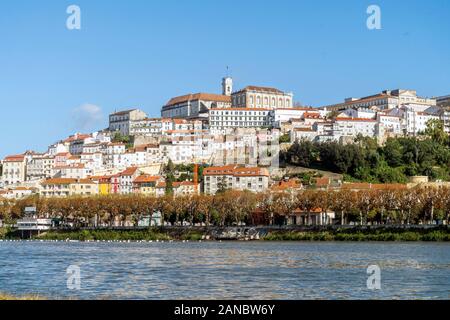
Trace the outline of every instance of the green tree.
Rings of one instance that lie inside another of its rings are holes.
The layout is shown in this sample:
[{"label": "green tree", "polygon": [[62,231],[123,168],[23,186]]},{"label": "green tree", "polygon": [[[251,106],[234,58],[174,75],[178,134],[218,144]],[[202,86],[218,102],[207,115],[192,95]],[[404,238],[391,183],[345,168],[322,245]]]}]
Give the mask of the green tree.
[{"label": "green tree", "polygon": [[165,193],[168,195],[172,195],[173,193],[173,184],[175,181],[174,171],[175,173],[175,167],[171,159],[169,159],[167,164],[164,168],[165,178],[166,187],[165,188]]},{"label": "green tree", "polygon": [[382,149],[384,157],[389,165],[395,167],[401,166],[403,163],[403,153],[402,146],[398,139],[396,139],[389,138],[386,142],[383,149]]},{"label": "green tree", "polygon": [[427,122],[427,127],[424,132],[426,136],[430,137],[431,139],[439,144],[447,144],[448,140],[448,135],[445,133],[444,128],[443,122],[438,119],[432,119]]}]

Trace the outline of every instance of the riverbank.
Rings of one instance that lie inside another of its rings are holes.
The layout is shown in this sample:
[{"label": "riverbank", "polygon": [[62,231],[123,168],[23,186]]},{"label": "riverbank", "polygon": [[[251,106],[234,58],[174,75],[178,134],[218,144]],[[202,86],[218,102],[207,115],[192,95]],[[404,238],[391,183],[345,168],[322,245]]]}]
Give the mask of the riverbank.
[{"label": "riverbank", "polygon": [[435,230],[427,232],[409,231],[402,232],[398,231],[379,230],[375,232],[360,231],[352,232],[340,231],[310,232],[271,232],[262,239],[268,241],[424,241],[445,242],[450,241],[450,233],[443,230]]},{"label": "riverbank", "polygon": [[[251,228],[258,232],[260,241],[441,241],[450,241],[450,228],[446,226],[350,226],[282,227],[259,227]],[[32,239],[63,241],[67,240],[84,241],[186,241],[215,240],[217,235],[231,228],[199,227],[172,227],[168,226],[149,229],[96,229],[74,230],[56,230],[44,233]],[[0,235],[0,239],[18,239],[18,232],[8,232],[2,231]]]},{"label": "riverbank", "polygon": [[17,297],[5,294],[0,293],[0,301],[12,300],[16,301],[21,300],[45,300],[41,297],[37,296],[27,296]]}]

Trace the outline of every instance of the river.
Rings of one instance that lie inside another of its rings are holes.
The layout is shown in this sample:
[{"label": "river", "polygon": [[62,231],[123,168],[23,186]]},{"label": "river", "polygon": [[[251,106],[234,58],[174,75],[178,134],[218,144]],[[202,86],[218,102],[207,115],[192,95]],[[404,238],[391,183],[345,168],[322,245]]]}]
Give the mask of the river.
[{"label": "river", "polygon": [[[53,299],[73,298],[78,299],[450,299],[450,243],[367,243],[330,242],[324,243],[294,242],[243,242],[103,243],[23,242],[0,242],[0,292],[15,295],[36,294]],[[379,266],[381,273],[381,290],[370,290],[367,286],[367,269],[370,264]],[[78,269],[81,275],[77,279]]]}]

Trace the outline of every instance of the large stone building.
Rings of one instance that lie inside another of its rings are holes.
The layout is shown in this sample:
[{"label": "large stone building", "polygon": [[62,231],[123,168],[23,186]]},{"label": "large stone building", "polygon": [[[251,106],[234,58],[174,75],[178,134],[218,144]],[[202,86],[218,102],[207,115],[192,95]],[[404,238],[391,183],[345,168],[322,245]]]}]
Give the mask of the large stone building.
[{"label": "large stone building", "polygon": [[433,99],[418,97],[416,90],[409,90],[398,89],[394,90],[386,90],[374,95],[361,98],[348,98],[342,103],[324,106],[328,111],[339,111],[351,108],[355,109],[360,108],[376,108],[380,110],[391,109],[406,104],[415,104],[432,106],[436,106],[436,99]]},{"label": "large stone building", "polygon": [[278,89],[266,87],[252,86],[248,86],[243,89],[233,93],[232,96],[232,107],[237,108],[264,108],[268,109],[291,108],[293,107],[293,93],[286,93]]},{"label": "large stone building", "polygon": [[209,194],[215,194],[220,190],[230,189],[237,190],[247,190],[255,192],[261,192],[267,189],[269,184],[269,174],[268,169],[256,167],[241,167],[234,165],[228,165],[226,166],[205,168],[203,172],[204,180],[204,193]]},{"label": "large stone building", "polygon": [[122,111],[114,113],[109,116],[109,130],[114,132],[115,131],[119,132],[123,135],[129,135],[131,126],[134,121],[138,121],[147,118],[147,116],[145,112],[141,110],[137,109],[130,110]]},{"label": "large stone building", "polygon": [[231,100],[230,96],[204,93],[198,93],[196,94],[190,94],[173,98],[162,108],[161,114],[163,118],[195,118],[200,117],[203,113],[206,117],[209,110],[213,108],[227,108],[231,107]]}]

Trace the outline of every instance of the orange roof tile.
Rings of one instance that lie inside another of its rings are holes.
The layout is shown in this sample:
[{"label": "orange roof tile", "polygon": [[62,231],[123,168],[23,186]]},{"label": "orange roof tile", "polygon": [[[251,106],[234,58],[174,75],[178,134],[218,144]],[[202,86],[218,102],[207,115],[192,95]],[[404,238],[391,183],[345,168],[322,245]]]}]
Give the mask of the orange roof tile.
[{"label": "orange roof tile", "polygon": [[198,93],[196,94],[189,94],[172,98],[165,106],[170,106],[182,103],[189,101],[197,100],[210,101],[216,101],[220,102],[231,103],[231,96],[213,94],[203,93]]},{"label": "orange roof tile", "polygon": [[134,179],[133,183],[141,183],[156,182],[162,178],[159,176],[144,175],[140,175]]},{"label": "orange roof tile", "polygon": [[25,157],[24,155],[13,155],[5,157],[4,162],[20,162],[24,161]]},{"label": "orange roof tile", "polygon": [[120,173],[120,176],[130,176],[135,174],[138,168],[136,167],[130,167],[124,170],[124,171]]}]

